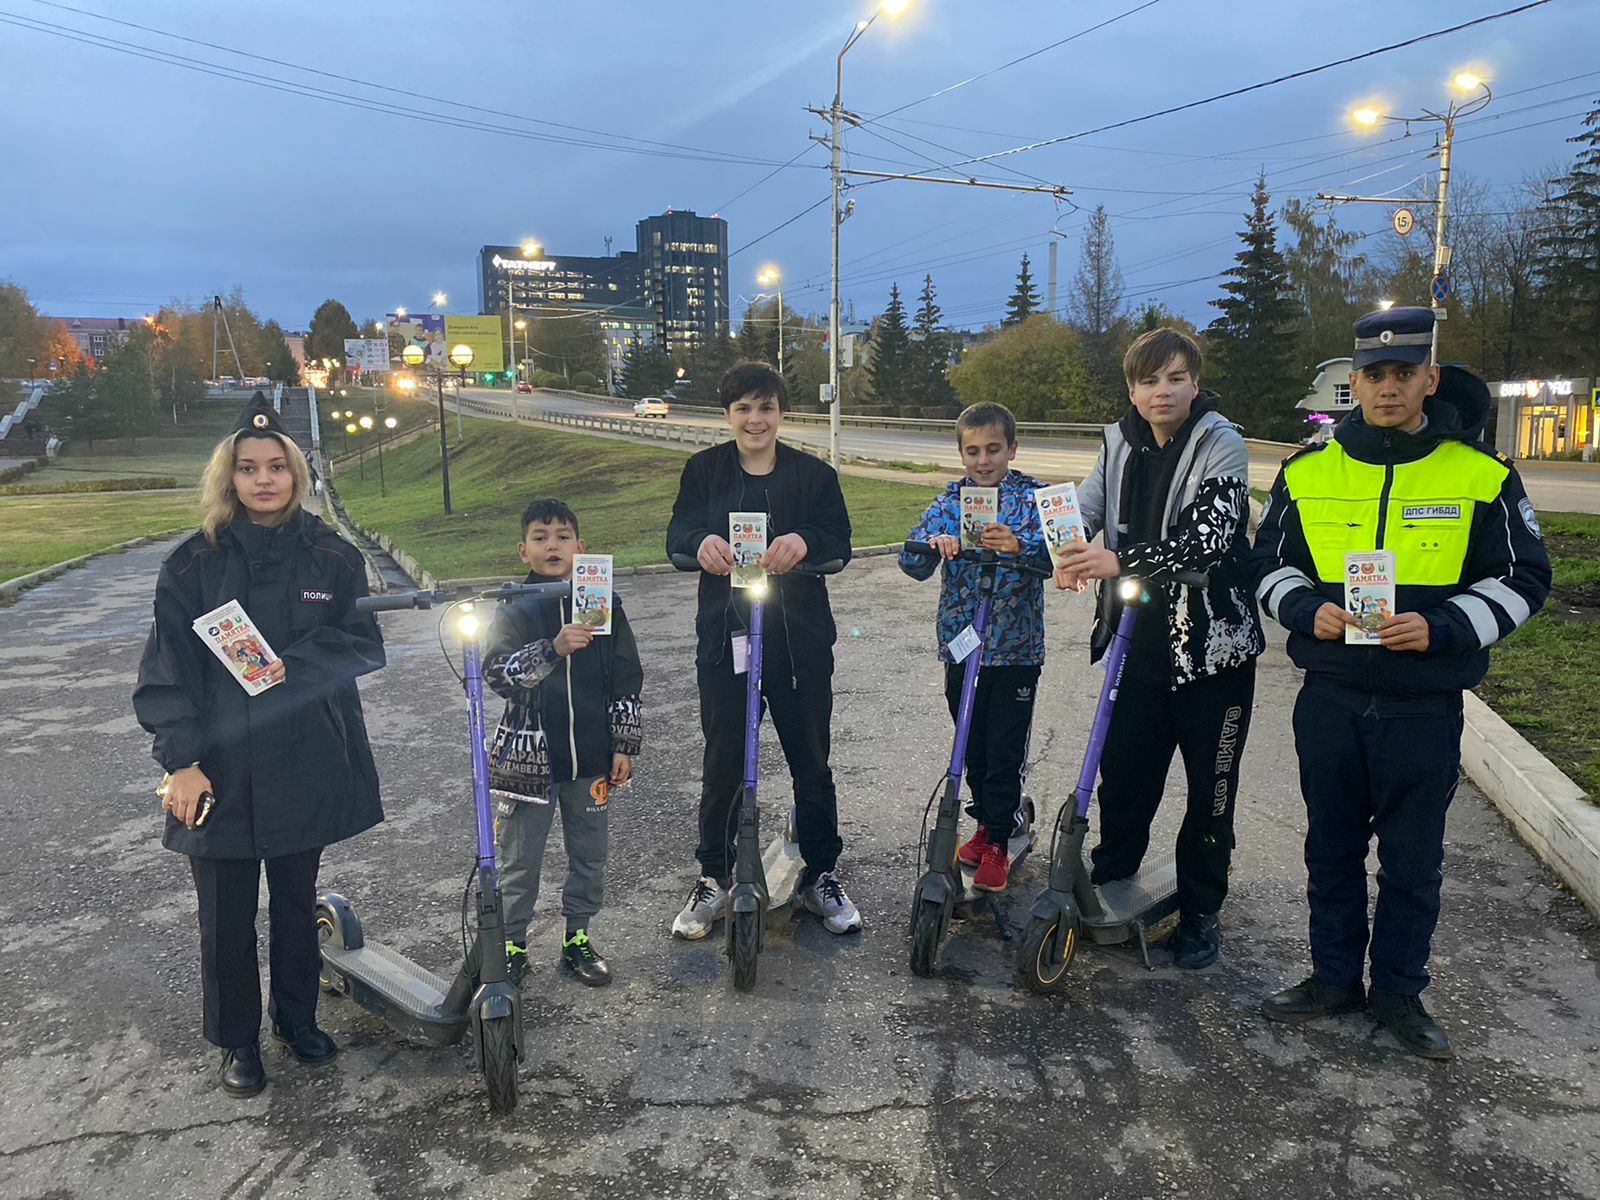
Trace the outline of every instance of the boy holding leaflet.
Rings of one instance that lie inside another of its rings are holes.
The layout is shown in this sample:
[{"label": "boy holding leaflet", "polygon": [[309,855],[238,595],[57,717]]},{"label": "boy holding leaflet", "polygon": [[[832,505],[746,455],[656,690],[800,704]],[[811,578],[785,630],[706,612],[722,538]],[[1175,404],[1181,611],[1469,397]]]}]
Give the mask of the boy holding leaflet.
[{"label": "boy holding leaflet", "polygon": [[585,554],[576,515],[560,500],[544,499],[531,502],[523,513],[519,558],[530,567],[527,583],[573,580],[575,560],[582,575],[568,598],[526,598],[499,606],[490,629],[484,664],[484,680],[508,702],[489,749],[491,793],[498,802],[495,826],[511,978],[519,983],[525,969],[527,929],[537,900],[543,854],[557,807],[560,811],[569,868],[561,899],[567,928],[560,961],[589,987],[609,984],[610,970],[588,937],[588,922],[600,909],[608,841],[608,790],[628,782],[641,742],[641,665],[635,640],[619,599],[610,595],[611,557]]},{"label": "boy holding leaflet", "polygon": [[[1238,770],[1250,724],[1256,659],[1265,643],[1244,561],[1248,548],[1248,452],[1239,430],[1216,410],[1217,396],[1198,389],[1202,355],[1193,341],[1178,331],[1157,328],[1135,340],[1123,360],[1131,407],[1118,423],[1106,427],[1100,456],[1077,492],[1086,538],[1104,531],[1104,545],[1070,545],[1057,558],[1056,585],[1080,589],[1088,579],[1141,578],[1150,598],[1135,624],[1101,763],[1100,844],[1092,851],[1092,882],[1100,884],[1134,875],[1144,857],[1174,751],[1182,752],[1188,783],[1187,810],[1175,847],[1180,924],[1170,943],[1177,967],[1196,970],[1217,960],[1220,942],[1218,913],[1227,892]],[[1096,661],[1108,648],[1123,607],[1116,587],[1101,585],[1091,648]],[[1208,574],[1204,589],[1181,587],[1163,574],[1178,569]]]},{"label": "boy holding leaflet", "polygon": [[[964,541],[974,535],[980,546],[1002,553],[1035,557],[1050,565],[1034,496],[1043,483],[1010,467],[1018,451],[1014,416],[1004,406],[989,403],[970,406],[959,415],[955,430],[967,476],[946,486],[908,534],[906,540],[927,542],[940,557],[901,550],[900,568],[914,579],[927,580],[942,559],[944,566],[936,627],[939,657],[945,663],[946,695],[953,718],[959,705],[965,667],[951,654],[950,643],[972,624],[980,602],[978,563],[956,560]],[[957,852],[961,861],[976,868],[974,888],[1002,892],[1008,883],[1007,843],[1019,826],[1023,772],[1037,685],[1044,657],[1042,580],[1003,568],[998,571],[977,686],[966,759],[968,789],[973,800],[967,811],[979,821],[978,829]]]}]

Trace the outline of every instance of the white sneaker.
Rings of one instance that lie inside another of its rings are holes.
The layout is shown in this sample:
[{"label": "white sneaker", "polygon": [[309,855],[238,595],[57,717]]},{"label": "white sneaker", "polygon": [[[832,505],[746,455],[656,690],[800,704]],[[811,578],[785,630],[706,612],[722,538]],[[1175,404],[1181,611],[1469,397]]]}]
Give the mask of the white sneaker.
[{"label": "white sneaker", "polygon": [[687,940],[697,940],[704,937],[710,932],[716,921],[724,915],[728,895],[717,881],[707,876],[701,876],[696,882],[683,909],[675,916],[672,927],[672,936]]},{"label": "white sneaker", "polygon": [[836,872],[830,871],[821,875],[803,891],[802,897],[805,909],[822,917],[825,927],[834,934],[843,934],[860,930],[862,926],[862,918],[857,908],[844,891]]}]

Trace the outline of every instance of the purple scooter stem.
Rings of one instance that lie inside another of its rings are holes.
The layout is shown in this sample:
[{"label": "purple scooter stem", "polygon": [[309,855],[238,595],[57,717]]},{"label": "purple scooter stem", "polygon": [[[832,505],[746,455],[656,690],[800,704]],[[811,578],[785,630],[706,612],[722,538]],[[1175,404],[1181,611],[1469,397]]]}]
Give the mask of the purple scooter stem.
[{"label": "purple scooter stem", "polygon": [[747,672],[747,693],[743,785],[754,793],[757,787],[759,756],[759,728],[761,717],[761,689],[764,630],[764,606],[761,592],[754,592],[750,598],[750,623],[748,639]]},{"label": "purple scooter stem", "polygon": [[1122,612],[1106,657],[1106,680],[1099,694],[1089,738],[1074,794],[1074,807],[1077,818],[1081,820],[1087,817],[1093,790],[1098,774],[1129,645],[1138,610],[1134,604],[1126,604]]},{"label": "purple scooter stem", "polygon": [[489,790],[489,769],[487,756],[482,661],[482,652],[477,638],[466,638],[463,657],[463,670],[468,701],[468,725],[471,750],[473,799],[476,818],[477,842],[477,860],[481,886],[488,890],[497,890],[499,886],[494,842],[492,805]]},{"label": "purple scooter stem", "polygon": [[966,660],[951,758],[947,776],[948,780],[959,782],[964,768],[975,699],[977,679],[981,666],[985,638],[993,597],[986,591],[981,600],[973,622],[973,628],[979,639],[979,645]]}]

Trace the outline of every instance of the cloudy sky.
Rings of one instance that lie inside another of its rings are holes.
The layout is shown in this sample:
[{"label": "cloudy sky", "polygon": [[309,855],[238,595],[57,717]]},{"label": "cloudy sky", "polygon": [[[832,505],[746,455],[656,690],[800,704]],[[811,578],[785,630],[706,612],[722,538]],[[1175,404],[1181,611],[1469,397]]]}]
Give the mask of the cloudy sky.
[{"label": "cloudy sky", "polygon": [[[470,308],[479,246],[534,237],[556,254],[633,248],[636,220],[671,207],[728,219],[735,320],[765,263],[783,268],[786,304],[822,313],[827,301],[827,151],[808,140],[823,124],[803,108],[830,101],[835,53],[874,0],[777,4],[715,0],[454,0],[426,5],[317,0],[0,0],[0,61],[6,65],[0,270],[54,315],[135,315],[173,297],[192,301],[239,285],[256,309],[296,329],[331,295],[360,319],[448,292],[454,312]],[[845,59],[844,103],[867,120],[845,138],[849,164],[864,170],[922,171],[1052,138],[1068,141],[960,169],[996,180],[1065,184],[1071,198],[905,182],[860,185],[843,236],[844,297],[863,319],[882,308],[892,281],[912,293],[931,272],[951,324],[973,327],[998,318],[1025,250],[1042,285],[1048,243],[1059,233],[1062,293],[1076,265],[1085,210],[1107,206],[1130,303],[1153,297],[1202,324],[1233,251],[1253,176],[1264,168],[1275,199],[1327,190],[1410,196],[1434,188],[1433,127],[1355,133],[1345,114],[1370,99],[1404,113],[1442,105],[1455,70],[1470,64],[1492,80],[1496,101],[1456,135],[1457,170],[1507,202],[1521,177],[1571,160],[1565,140],[1600,95],[1598,0],[1558,0],[1433,40],[1186,111],[1097,133],[1088,132],[1518,7],[1519,0],[1056,0],[914,0],[900,17],[881,17]],[[1339,218],[1361,231],[1387,228],[1388,209],[1346,205]]]}]

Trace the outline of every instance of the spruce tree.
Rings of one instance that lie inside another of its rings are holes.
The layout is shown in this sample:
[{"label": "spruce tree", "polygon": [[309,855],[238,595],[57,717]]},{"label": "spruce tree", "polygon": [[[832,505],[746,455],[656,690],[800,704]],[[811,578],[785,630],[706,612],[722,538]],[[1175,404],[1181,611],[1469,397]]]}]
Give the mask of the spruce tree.
[{"label": "spruce tree", "polygon": [[889,305],[873,324],[871,336],[871,359],[868,369],[875,399],[879,405],[887,405],[898,409],[908,403],[911,392],[910,379],[910,340],[903,303],[896,283],[892,286]]},{"label": "spruce tree", "polygon": [[941,327],[942,312],[936,301],[931,275],[926,276],[914,322],[909,358],[914,402],[921,408],[947,407],[955,402],[955,391],[948,378],[949,356],[949,337]]},{"label": "spruce tree", "polygon": [[747,304],[737,338],[737,345],[740,358],[748,361],[761,359],[763,355],[763,338],[758,325],[757,309],[755,303]]},{"label": "spruce tree", "polygon": [[1031,278],[1029,259],[1026,251],[1022,256],[1015,290],[1007,303],[1007,312],[1001,323],[1001,328],[1007,328],[1021,323],[1030,315],[1039,310],[1040,302],[1037,290]]},{"label": "spruce tree", "polygon": [[1581,147],[1570,170],[1557,183],[1553,193],[1543,205],[1538,264],[1550,341],[1549,360],[1561,370],[1584,372],[1595,366],[1596,347],[1600,345],[1600,103],[1584,117],[1582,132],[1566,140]]},{"label": "spruce tree", "polygon": [[1296,369],[1296,328],[1302,316],[1291,290],[1286,263],[1277,245],[1277,227],[1263,173],[1258,178],[1245,228],[1239,235],[1245,247],[1235,256],[1236,265],[1225,271],[1224,297],[1211,302],[1221,313],[1206,330],[1207,341],[1226,411],[1243,425],[1248,436],[1297,440],[1304,422],[1296,406],[1311,381]]}]

